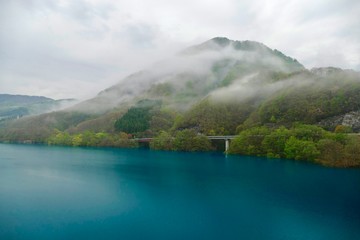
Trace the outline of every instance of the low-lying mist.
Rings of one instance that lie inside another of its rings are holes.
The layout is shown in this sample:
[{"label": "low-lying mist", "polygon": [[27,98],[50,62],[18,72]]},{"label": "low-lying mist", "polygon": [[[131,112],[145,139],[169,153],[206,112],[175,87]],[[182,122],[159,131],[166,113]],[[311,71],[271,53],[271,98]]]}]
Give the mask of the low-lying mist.
[{"label": "low-lying mist", "polygon": [[[304,69],[301,64],[277,51],[271,49],[260,43],[247,41],[244,42],[232,41],[226,39],[218,38],[187,49],[177,55],[160,62],[155,63],[143,71],[133,74],[122,80],[117,84],[109,88],[102,91],[94,98],[79,104],[71,109],[74,110],[88,112],[103,112],[118,107],[119,105],[133,103],[137,100],[145,97],[166,99],[175,108],[178,102],[179,108],[190,104],[183,104],[186,102],[190,103],[198,100],[210,94],[217,99],[227,99],[233,97],[246,96],[254,94],[259,94],[274,91],[279,88],[278,84],[258,87],[252,84],[243,82],[246,80],[250,82],[257,76],[259,71],[265,69],[277,72],[291,73],[291,72]],[[170,93],[164,94],[160,93],[156,96],[149,94],[155,87],[161,84],[167,84],[171,89]]]}]

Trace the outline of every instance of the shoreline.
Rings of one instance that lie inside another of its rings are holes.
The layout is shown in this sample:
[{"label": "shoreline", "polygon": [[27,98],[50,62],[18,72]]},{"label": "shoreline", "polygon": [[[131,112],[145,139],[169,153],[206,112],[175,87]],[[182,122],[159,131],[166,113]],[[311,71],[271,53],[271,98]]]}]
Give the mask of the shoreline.
[{"label": "shoreline", "polygon": [[228,153],[217,150],[211,151],[191,151],[169,150],[153,149],[149,147],[131,147],[109,146],[95,146],[97,145],[89,146],[78,146],[68,145],[50,144],[42,142],[36,142],[28,140],[24,141],[13,142],[9,141],[0,141],[0,144],[29,145],[37,146],[35,145],[43,146],[47,146],[79,148],[92,148],[101,149],[99,148],[114,149],[147,149],[152,151],[169,152],[197,153],[209,153],[213,152],[229,156],[240,156],[257,157],[266,159],[271,160],[271,159],[278,160],[286,160],[298,162],[309,163],[322,166],[323,167],[337,169],[359,169],[360,165],[345,165],[341,163],[341,161],[332,164],[328,162],[318,159],[312,160],[314,161],[308,160],[299,160],[287,158],[276,158],[264,156],[250,155],[238,154],[232,153]]}]

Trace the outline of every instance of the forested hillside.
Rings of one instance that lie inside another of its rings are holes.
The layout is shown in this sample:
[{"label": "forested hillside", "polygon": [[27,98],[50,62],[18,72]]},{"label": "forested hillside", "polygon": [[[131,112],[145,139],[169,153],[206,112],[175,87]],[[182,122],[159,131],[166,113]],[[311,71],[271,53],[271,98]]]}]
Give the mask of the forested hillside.
[{"label": "forested hillside", "polygon": [[76,101],[73,99],[66,99],[56,100],[40,96],[13,95],[7,94],[0,94],[0,123],[12,119],[20,118],[24,116],[33,115],[44,113],[61,109],[69,106]]},{"label": "forested hillside", "polygon": [[[80,146],[98,145],[103,146],[135,146],[130,140],[134,137],[156,137],[151,147],[158,149],[195,151],[215,149],[202,135],[231,135],[240,134],[229,151],[233,153],[248,154],[272,157],[281,157],[312,160],[319,159],[328,165],[341,165],[343,156],[354,156],[358,141],[357,137],[349,139],[344,134],[360,131],[360,83],[360,74],[354,71],[335,68],[319,68],[307,70],[296,60],[257,42],[247,41],[234,41],[224,38],[215,38],[202,44],[186,49],[174,57],[125,78],[116,85],[102,91],[94,98],[62,111],[5,122],[0,130],[0,140],[5,141],[31,141]],[[329,164],[325,159],[331,148],[339,150],[343,155]],[[279,133],[285,134],[276,149],[271,149],[269,140]],[[312,131],[321,132],[321,137],[299,137],[303,132]],[[252,143],[245,135],[250,132],[265,137]],[[241,140],[249,143],[249,149],[243,149],[236,146],[244,146]],[[357,159],[343,166],[354,166],[360,163]]]}]

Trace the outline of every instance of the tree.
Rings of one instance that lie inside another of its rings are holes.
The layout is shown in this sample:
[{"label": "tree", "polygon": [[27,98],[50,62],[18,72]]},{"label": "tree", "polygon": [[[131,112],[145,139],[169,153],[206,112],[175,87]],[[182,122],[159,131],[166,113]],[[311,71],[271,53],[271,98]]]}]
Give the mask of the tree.
[{"label": "tree", "polygon": [[159,133],[162,131],[166,131],[170,129],[173,125],[176,117],[176,113],[171,111],[162,110],[160,111],[156,111],[151,118],[150,123],[150,128],[153,132],[158,133]]},{"label": "tree", "polygon": [[296,123],[292,129],[291,128],[292,134],[292,135],[296,137],[298,139],[312,141],[316,142],[320,140],[321,139],[325,138],[328,133],[323,128],[313,125],[297,124]]},{"label": "tree", "polygon": [[72,137],[72,146],[81,146],[82,144],[82,134],[78,134]]},{"label": "tree", "polygon": [[123,132],[122,132],[117,135],[113,137],[114,141],[114,145],[117,147],[131,148],[138,147],[138,143],[133,140],[129,138],[129,135]]},{"label": "tree", "polygon": [[178,127],[185,128],[192,128],[196,127],[203,133],[207,135],[223,135],[234,134],[237,126],[244,121],[249,114],[253,105],[252,104],[233,102],[217,102],[209,98],[206,98],[197,104],[193,106],[190,110],[185,113],[182,123],[177,125]]},{"label": "tree", "polygon": [[142,132],[150,128],[150,120],[154,113],[150,112],[161,105],[161,101],[153,100],[140,100],[135,106],[130,108],[124,115],[115,122],[114,126],[116,130],[129,133],[135,133]]},{"label": "tree", "polygon": [[148,129],[150,125],[149,122],[150,120],[149,109],[145,108],[130,108],[126,114],[115,122],[115,128],[116,130],[125,132],[129,133],[133,133],[142,132]]},{"label": "tree", "polygon": [[314,142],[309,140],[302,140],[298,139],[293,136],[291,136],[286,142],[284,152],[285,150],[285,154],[286,158],[298,160],[314,160],[320,153],[316,146]]},{"label": "tree", "polygon": [[186,130],[179,131],[176,133],[175,138],[173,143],[174,147],[175,150],[182,151],[208,151],[212,149],[211,143],[209,139],[206,136],[202,135],[197,135],[197,134],[194,130],[188,129],[184,129]]},{"label": "tree", "polygon": [[82,138],[83,146],[97,146],[99,142],[100,141],[96,138],[96,134],[93,132],[90,131],[86,131],[82,134]]},{"label": "tree", "polygon": [[267,152],[262,143],[266,136],[270,133],[270,129],[264,126],[260,127],[254,127],[243,131],[234,139],[231,142],[229,150],[229,153],[242,154],[247,155],[266,156]]},{"label": "tree", "polygon": [[351,137],[348,142],[345,146],[345,160],[346,160],[345,164],[348,166],[360,166],[360,140],[358,136],[354,137]]},{"label": "tree", "polygon": [[150,143],[150,148],[157,150],[174,150],[173,141],[174,143],[174,138],[168,133],[164,131],[161,131],[159,135],[154,138],[153,139]]},{"label": "tree", "polygon": [[339,142],[332,139],[323,139],[318,142],[317,146],[320,151],[319,161],[325,164],[330,165],[336,165],[340,163],[343,160],[344,156],[344,145]]},{"label": "tree", "polygon": [[262,144],[267,153],[268,158],[269,157],[278,157],[276,158],[284,157],[286,156],[284,151],[286,142],[290,137],[292,132],[283,126],[279,128],[271,132],[270,134],[265,136],[263,141]]},{"label": "tree", "polygon": [[69,133],[65,132],[62,132],[56,129],[55,128],[54,134],[50,137],[49,137],[48,141],[47,141],[49,145],[63,145],[68,146],[72,145],[72,138]]}]

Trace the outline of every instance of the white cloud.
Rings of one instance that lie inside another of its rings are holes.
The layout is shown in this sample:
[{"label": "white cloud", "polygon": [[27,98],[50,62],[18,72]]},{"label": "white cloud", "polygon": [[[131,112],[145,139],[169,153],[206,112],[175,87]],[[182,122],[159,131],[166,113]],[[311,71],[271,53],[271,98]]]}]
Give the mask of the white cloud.
[{"label": "white cloud", "polygon": [[97,0],[15,0],[11,1],[0,1],[0,92],[40,95],[58,98],[71,97],[83,98],[90,97],[105,88],[119,81],[122,77],[172,55],[186,46],[199,43],[215,36],[224,36],[237,40],[254,40],[262,42],[272,48],[276,48],[288,55],[297,59],[308,68],[331,65],[346,68],[354,68],[360,71],[360,2],[355,0],[300,0],[296,1],[280,0],[269,1],[207,0],[185,0],[179,1],[157,0],[150,1],[140,0],[127,1]]}]

